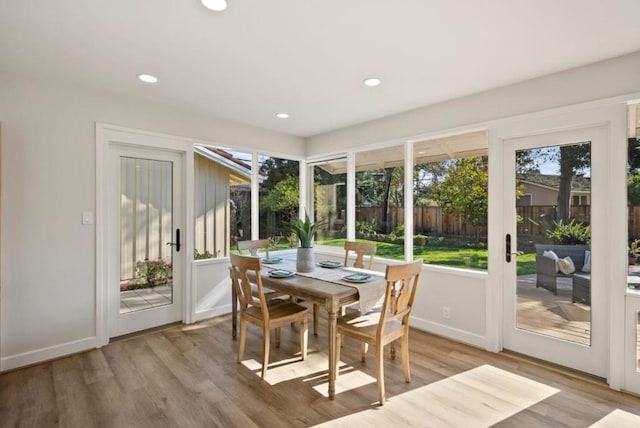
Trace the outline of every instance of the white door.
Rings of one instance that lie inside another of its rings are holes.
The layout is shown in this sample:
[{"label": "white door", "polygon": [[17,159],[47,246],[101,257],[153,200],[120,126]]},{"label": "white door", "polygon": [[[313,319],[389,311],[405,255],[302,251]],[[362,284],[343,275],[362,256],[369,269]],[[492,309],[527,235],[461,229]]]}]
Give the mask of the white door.
[{"label": "white door", "polygon": [[[505,223],[503,239],[504,287],[503,348],[603,377],[607,376],[608,362],[607,321],[608,317],[606,267],[602,261],[607,247],[606,207],[598,202],[604,200],[607,178],[606,127],[591,127],[504,140],[504,169],[503,173],[505,209],[504,214]],[[556,263],[552,254],[542,255],[544,251],[552,251],[563,261]],[[589,266],[585,266],[587,256],[590,260]]]},{"label": "white door", "polygon": [[183,286],[182,281],[184,233],[182,214],[183,174],[183,156],[175,152],[151,148],[140,148],[111,143],[109,150],[110,183],[107,197],[108,233],[108,259],[107,268],[109,303],[109,336],[114,337],[182,320],[183,316]]}]

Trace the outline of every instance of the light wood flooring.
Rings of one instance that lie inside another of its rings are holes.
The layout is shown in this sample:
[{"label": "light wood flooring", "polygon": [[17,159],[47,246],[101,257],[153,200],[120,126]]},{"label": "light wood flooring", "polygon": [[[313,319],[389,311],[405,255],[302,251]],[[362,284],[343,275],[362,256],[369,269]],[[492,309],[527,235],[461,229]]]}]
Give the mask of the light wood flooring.
[{"label": "light wood flooring", "polygon": [[373,352],[366,363],[360,363],[358,343],[345,339],[335,401],[327,400],[326,327],[321,319],[320,336],[309,336],[309,359],[300,362],[297,328],[285,327],[282,331],[282,347],[273,350],[266,380],[260,378],[261,339],[259,330],[250,325],[245,361],[236,364],[237,341],[231,339],[231,317],[224,316],[193,325],[178,325],[114,342],[100,349],[0,374],[0,427],[281,427],[334,426],[425,427],[460,426],[466,428],[488,426],[511,427],[586,427],[598,422],[602,426],[640,426],[640,398],[614,391],[594,379],[507,354],[495,354],[416,330],[411,330],[410,351],[412,382],[405,384],[400,359],[390,360],[386,350],[385,374],[387,402],[384,407],[378,407]]}]

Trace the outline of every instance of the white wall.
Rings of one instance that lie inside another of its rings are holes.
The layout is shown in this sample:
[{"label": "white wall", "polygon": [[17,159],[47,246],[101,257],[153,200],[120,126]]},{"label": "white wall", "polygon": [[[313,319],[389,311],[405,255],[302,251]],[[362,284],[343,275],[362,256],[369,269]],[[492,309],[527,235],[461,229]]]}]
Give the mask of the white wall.
[{"label": "white wall", "polygon": [[100,122],[193,138],[226,146],[269,151],[276,146],[282,152],[300,156],[304,154],[303,141],[299,138],[216,119],[196,115],[141,100],[22,79],[0,74],[0,121],[2,125],[2,209],[1,276],[2,292],[0,314],[0,369],[4,370],[93,347],[96,333],[95,266],[95,226],[81,226],[81,211],[95,211],[96,203],[95,123]]}]

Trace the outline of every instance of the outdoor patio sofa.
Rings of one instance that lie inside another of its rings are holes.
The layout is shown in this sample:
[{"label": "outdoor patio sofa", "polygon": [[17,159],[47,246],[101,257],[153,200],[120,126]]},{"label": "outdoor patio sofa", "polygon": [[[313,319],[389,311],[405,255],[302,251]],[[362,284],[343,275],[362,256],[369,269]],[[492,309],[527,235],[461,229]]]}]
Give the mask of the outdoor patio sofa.
[{"label": "outdoor patio sofa", "polygon": [[[542,287],[552,292],[557,296],[557,278],[560,277],[572,278],[572,301],[590,304],[590,274],[583,272],[585,260],[585,251],[589,250],[589,246],[583,245],[538,244],[536,244],[536,287]],[[543,252],[551,250],[561,259],[570,257],[575,267],[575,272],[567,275],[557,270],[555,261],[549,257],[543,256]]]}]

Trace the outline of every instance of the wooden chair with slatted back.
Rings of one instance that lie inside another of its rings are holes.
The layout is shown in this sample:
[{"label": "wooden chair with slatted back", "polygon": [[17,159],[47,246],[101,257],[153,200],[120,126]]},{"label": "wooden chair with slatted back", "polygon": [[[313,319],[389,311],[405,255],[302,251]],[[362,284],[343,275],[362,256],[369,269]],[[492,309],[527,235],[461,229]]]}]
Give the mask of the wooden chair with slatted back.
[{"label": "wooden chair with slatted back", "polygon": [[[368,254],[369,258],[368,270],[372,270],[374,257],[377,250],[377,247],[375,243],[363,243],[351,241],[345,241],[344,247],[345,251],[344,267],[348,266],[349,256],[351,251],[355,252],[356,258],[353,267],[360,268],[364,268],[364,256]],[[314,303],[313,310],[313,327],[314,335],[318,335],[319,305]],[[342,313],[344,316],[344,309]]]},{"label": "wooden chair with slatted back", "polygon": [[[300,322],[300,337],[301,357],[304,361],[307,356],[307,344],[308,336],[307,317],[308,309],[290,301],[278,300],[266,300],[260,275],[261,263],[259,258],[231,253],[230,256],[233,286],[235,287],[240,303],[240,340],[237,361],[241,363],[244,353],[247,334],[247,322],[254,324],[263,329],[262,368],[261,378],[265,378],[268,366],[270,346],[270,330],[275,329],[275,344],[278,348],[280,344],[280,329],[283,325],[298,321]],[[257,296],[252,292],[254,284],[257,289]],[[250,280],[250,272],[252,277],[255,281]]]},{"label": "wooden chair with slatted back", "polygon": [[[260,240],[252,240],[238,241],[237,246],[239,253],[241,253],[248,250],[251,256],[256,257],[258,256],[258,249],[265,249],[265,257],[268,258],[269,256],[269,248],[270,244],[269,239],[262,239]],[[278,297],[284,296],[286,294],[264,287],[264,293],[268,301],[269,300]],[[253,286],[254,295],[256,295],[257,290],[255,286]]]},{"label": "wooden chair with slatted back", "polygon": [[373,345],[376,349],[376,373],[380,405],[384,405],[385,399],[384,373],[383,366],[383,354],[384,346],[401,338],[401,351],[403,368],[406,382],[410,383],[409,350],[409,319],[413,304],[421,270],[423,265],[422,258],[413,262],[397,265],[387,266],[385,275],[387,283],[386,291],[383,304],[364,314],[356,312],[339,317],[337,322],[336,355],[334,371],[337,377],[340,354],[341,337],[345,336],[354,338],[362,343],[362,359],[364,363],[366,356],[366,345]]},{"label": "wooden chair with slatted back", "polygon": [[373,266],[373,262],[374,256],[377,250],[377,247],[375,243],[365,243],[349,241],[346,241],[344,245],[345,252],[345,256],[344,265],[347,266],[350,252],[352,251],[356,253],[356,259],[352,267],[360,268],[364,268],[364,256],[367,255],[369,256],[369,263],[367,269],[371,270]]},{"label": "wooden chair with slatted back", "polygon": [[257,257],[259,249],[265,249],[265,257],[268,258],[269,256],[269,248],[270,244],[269,239],[262,239],[260,240],[253,240],[237,241],[237,247],[239,252],[242,253],[242,251],[248,250],[252,256]]}]

